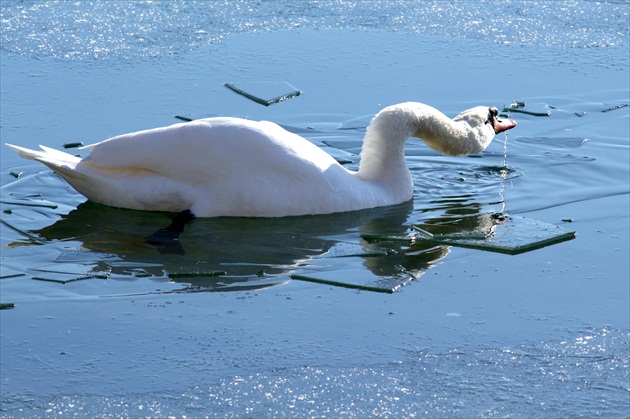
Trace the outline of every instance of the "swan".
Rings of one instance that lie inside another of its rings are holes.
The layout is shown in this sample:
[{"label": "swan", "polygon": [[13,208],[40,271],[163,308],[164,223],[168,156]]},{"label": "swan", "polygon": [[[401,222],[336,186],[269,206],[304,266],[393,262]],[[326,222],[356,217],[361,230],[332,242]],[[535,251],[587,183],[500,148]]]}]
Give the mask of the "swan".
[{"label": "swan", "polygon": [[6,143],[23,158],[37,160],[52,169],[89,200],[110,206],[140,210],[179,212],[188,210],[198,217],[234,216],[257,217],[274,217],[345,212],[403,203],[413,198],[413,182],[404,157],[405,141],[411,137],[420,138],[431,148],[443,154],[457,156],[474,154],[483,151],[497,134],[517,126],[512,119],[499,120],[497,107],[478,106],[465,111],[451,119],[431,106],[414,101],[386,107],[374,117],[365,134],[358,171],[347,170],[323,150],[307,140],[269,121],[254,121],[230,117],[209,118],[121,135],[85,147],[91,151],[84,159],[43,146],[39,152]]}]

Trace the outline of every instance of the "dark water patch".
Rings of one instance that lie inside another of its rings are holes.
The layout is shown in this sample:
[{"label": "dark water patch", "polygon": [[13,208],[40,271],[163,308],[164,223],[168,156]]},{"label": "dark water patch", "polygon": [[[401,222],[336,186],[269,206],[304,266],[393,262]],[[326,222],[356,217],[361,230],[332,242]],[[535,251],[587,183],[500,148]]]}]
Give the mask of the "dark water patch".
[{"label": "dark water patch", "polygon": [[[386,272],[402,274],[397,267],[398,260],[391,260],[390,255],[398,254],[398,250],[359,244],[360,237],[354,231],[404,232],[411,203],[400,206],[325,216],[295,217],[280,219],[245,219],[239,218],[187,219],[181,224],[169,214],[124,210],[86,202],[53,224],[38,230],[29,230],[28,236],[38,239],[37,243],[49,243],[51,247],[63,242],[63,250],[55,259],[58,273],[65,275],[75,275],[71,279],[97,277],[92,271],[91,263],[99,262],[99,269],[106,267],[112,278],[137,277],[137,272],[128,270],[130,265],[142,268],[142,276],[158,279],[168,278],[174,283],[185,284],[184,290],[216,290],[241,289],[244,284],[251,288],[258,284],[263,287],[278,283],[277,277],[286,284],[288,273],[308,269],[312,263],[318,264],[318,270],[334,271],[340,264],[331,255],[339,256],[339,251],[330,249],[340,246],[347,250],[347,242],[355,243],[354,258],[348,257],[342,264],[364,268],[362,264],[367,257],[376,276]],[[26,242],[8,244],[16,254],[34,254]],[[61,266],[69,266],[83,271],[64,270]],[[211,275],[207,272],[222,272],[221,276]],[[57,282],[68,282],[66,276]],[[153,286],[147,282],[148,290]]]},{"label": "dark water patch", "polygon": [[[346,272],[363,270],[365,279],[373,275],[375,283],[389,282],[389,289],[394,290],[405,284],[447,253],[446,248],[439,252],[428,252],[435,244],[407,246],[399,243],[362,244],[359,240],[367,234],[401,234],[407,231],[408,223],[420,217],[425,220],[459,219],[461,228],[468,232],[472,226],[466,220],[472,220],[490,205],[502,205],[495,193],[492,200],[484,200],[481,183],[475,187],[476,194],[448,195],[410,216],[407,206],[372,210],[356,213],[282,219],[204,219],[186,220],[174,230],[170,228],[177,219],[170,215],[118,209],[86,202],[50,226],[27,233],[43,243],[65,243],[63,251],[54,259],[59,262],[77,263],[82,267],[99,260],[99,269],[107,269],[113,279],[136,278],[165,279],[185,285],[182,291],[257,289],[288,282],[288,274],[332,281],[340,284],[346,283]],[[495,192],[505,174],[496,166],[465,168],[480,182],[488,181],[489,189]],[[164,259],[165,250],[163,240],[157,243],[156,236],[175,246],[178,252],[167,252],[172,258]],[[78,279],[90,279],[89,275],[78,275],[64,271],[70,278],[56,278],[62,283]],[[148,291],[154,286],[148,281],[145,286],[138,284],[138,290],[144,288]],[[142,273],[128,269],[131,265],[141,267]],[[518,176],[518,171],[510,170],[508,176]],[[222,272],[218,278],[206,272]],[[343,263],[337,259],[341,254],[347,258]],[[79,245],[75,250],[67,248]]]}]

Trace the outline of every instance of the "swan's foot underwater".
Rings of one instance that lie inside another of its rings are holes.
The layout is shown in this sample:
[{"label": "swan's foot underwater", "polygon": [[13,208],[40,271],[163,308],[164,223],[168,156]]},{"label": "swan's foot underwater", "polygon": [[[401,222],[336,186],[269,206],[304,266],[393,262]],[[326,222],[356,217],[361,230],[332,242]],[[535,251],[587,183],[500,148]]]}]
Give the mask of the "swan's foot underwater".
[{"label": "swan's foot underwater", "polygon": [[184,210],[176,215],[173,219],[170,225],[153,233],[145,238],[145,242],[156,248],[160,254],[173,254],[184,255],[185,252],[179,241],[179,235],[184,231],[184,226],[195,218],[194,214],[189,210]]}]

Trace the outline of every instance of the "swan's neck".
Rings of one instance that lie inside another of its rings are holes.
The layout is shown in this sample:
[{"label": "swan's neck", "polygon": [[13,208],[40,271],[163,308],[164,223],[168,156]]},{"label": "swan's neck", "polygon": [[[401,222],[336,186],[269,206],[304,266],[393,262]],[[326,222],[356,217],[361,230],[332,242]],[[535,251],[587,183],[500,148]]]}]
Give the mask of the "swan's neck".
[{"label": "swan's neck", "polygon": [[414,134],[413,116],[409,110],[404,108],[396,109],[389,107],[377,114],[367,129],[363,143],[360,158],[360,165],[358,176],[365,180],[377,180],[397,175],[402,170],[408,173],[404,157],[404,149],[406,140]]},{"label": "swan's neck", "polygon": [[416,103],[408,103],[387,107],[377,114],[368,128],[364,140],[361,156],[359,174],[361,178],[373,180],[386,177],[393,173],[398,174],[402,169],[408,172],[404,157],[404,147],[407,139],[411,137],[420,138],[426,142],[429,147],[446,154],[459,154],[448,152],[453,148],[461,148],[451,146],[462,142],[466,134],[453,121],[437,110],[427,105]]},{"label": "swan's neck", "polygon": [[362,179],[371,180],[383,179],[392,175],[399,176],[402,170],[408,172],[404,157],[404,146],[407,139],[412,137],[420,138],[431,148],[443,154],[450,155],[467,155],[477,153],[485,149],[494,136],[494,131],[490,126],[482,123],[472,126],[466,113],[462,113],[452,120],[435,108],[419,103],[405,103],[388,107],[377,114],[367,130],[361,154],[360,168],[358,174]]}]

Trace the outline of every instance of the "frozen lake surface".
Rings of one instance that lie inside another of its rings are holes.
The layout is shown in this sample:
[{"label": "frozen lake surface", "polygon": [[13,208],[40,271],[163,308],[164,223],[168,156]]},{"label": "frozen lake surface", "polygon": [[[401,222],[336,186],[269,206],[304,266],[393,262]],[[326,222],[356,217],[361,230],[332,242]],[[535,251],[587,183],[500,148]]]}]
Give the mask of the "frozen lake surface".
[{"label": "frozen lake surface", "polygon": [[[174,215],[113,209],[87,202],[41,164],[23,160],[3,146],[1,154],[1,249],[0,302],[16,305],[0,312],[0,411],[3,417],[167,416],[256,417],[348,416],[353,417],[627,417],[629,406],[630,107],[628,2],[224,2],[1,2],[1,140],[28,147],[98,142],[114,135],[179,122],[174,116],[228,115],[275,121],[316,143],[356,169],[363,131],[373,115],[386,105],[412,100],[427,103],[452,116],[476,104],[503,108],[520,101],[526,105],[508,112],[520,124],[505,137],[501,134],[481,155],[461,158],[443,157],[412,139],[405,150],[415,186],[415,200],[408,205],[329,216],[276,219],[196,219],[185,226],[177,246],[155,247],[145,238],[169,225]],[[534,220],[576,232],[576,239],[515,256],[467,248],[389,241],[367,243],[366,234],[411,236],[413,224],[438,232],[475,234],[491,226],[497,214]],[[223,87],[225,82],[257,86],[287,82],[304,92],[298,97],[265,108]],[[296,274],[400,288],[391,295],[292,279]]]}]

